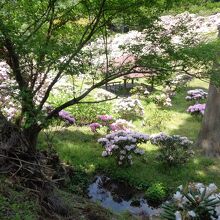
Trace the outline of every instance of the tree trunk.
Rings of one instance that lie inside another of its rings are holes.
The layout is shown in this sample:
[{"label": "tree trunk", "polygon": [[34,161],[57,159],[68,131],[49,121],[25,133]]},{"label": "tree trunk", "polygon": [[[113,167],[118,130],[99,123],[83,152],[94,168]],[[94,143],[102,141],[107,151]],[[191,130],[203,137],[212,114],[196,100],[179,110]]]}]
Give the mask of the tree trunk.
[{"label": "tree trunk", "polygon": [[40,129],[38,125],[33,125],[32,127],[28,128],[23,131],[17,126],[8,121],[7,120],[1,112],[0,113],[0,154],[3,153],[15,151],[28,152],[35,152],[36,150],[37,139],[41,129]]},{"label": "tree trunk", "polygon": [[16,154],[16,152],[19,152],[24,153],[28,151],[28,148],[29,146],[27,141],[20,129],[15,125],[8,121],[7,120],[1,112],[0,113],[0,167],[4,164],[7,158],[7,156],[11,154],[12,153]]},{"label": "tree trunk", "polygon": [[202,147],[202,148],[204,152],[207,156],[216,156],[214,157],[220,156],[220,87],[218,87],[210,83],[209,90],[208,99],[202,125],[202,128],[199,135],[198,142],[198,146]]},{"label": "tree trunk", "polygon": [[37,141],[39,134],[41,130],[39,127],[40,126],[34,125],[29,128],[25,129],[24,130],[23,132],[26,139],[28,143],[29,147],[29,151],[34,153],[35,152],[36,152]]},{"label": "tree trunk", "polygon": [[[205,112],[202,125],[197,143],[198,146],[202,148],[205,154],[205,155],[209,156],[220,157],[220,84],[219,80],[220,76],[220,67],[219,58],[220,54],[218,53],[216,57],[216,60],[213,67],[213,72],[211,76],[208,94],[208,100],[207,100]],[[220,40],[220,26],[218,26],[218,37]]]}]

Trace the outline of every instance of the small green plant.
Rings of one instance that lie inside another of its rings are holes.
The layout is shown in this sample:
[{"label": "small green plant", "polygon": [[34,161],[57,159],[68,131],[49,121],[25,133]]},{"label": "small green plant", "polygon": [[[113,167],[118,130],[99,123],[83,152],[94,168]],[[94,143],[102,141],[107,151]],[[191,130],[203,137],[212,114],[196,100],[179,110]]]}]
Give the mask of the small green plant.
[{"label": "small green plant", "polygon": [[77,172],[76,170],[73,176],[70,180],[70,183],[68,185],[68,190],[73,193],[80,195],[83,195],[85,192],[89,184],[89,176],[83,171],[82,170],[78,170]]},{"label": "small green plant", "polygon": [[158,132],[160,132],[166,129],[166,124],[165,122],[169,121],[171,118],[171,114],[166,110],[158,110],[156,109],[151,116],[148,117],[143,120],[142,124],[143,126],[147,126],[149,127],[151,131]]},{"label": "small green plant", "polygon": [[149,202],[155,205],[159,205],[162,201],[163,202],[167,195],[167,190],[165,186],[161,183],[156,183],[154,184],[148,188],[146,192],[145,193],[145,197],[148,201]]}]

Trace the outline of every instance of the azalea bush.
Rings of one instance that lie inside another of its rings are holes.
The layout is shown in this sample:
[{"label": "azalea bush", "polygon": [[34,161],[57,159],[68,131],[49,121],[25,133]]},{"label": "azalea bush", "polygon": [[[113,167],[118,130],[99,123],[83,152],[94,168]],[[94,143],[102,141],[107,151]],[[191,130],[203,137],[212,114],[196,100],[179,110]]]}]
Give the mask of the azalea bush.
[{"label": "azalea bush", "polygon": [[118,100],[115,105],[114,108],[115,113],[119,115],[122,118],[127,119],[131,119],[139,117],[143,117],[144,113],[144,109],[139,99],[134,99],[130,97],[126,98],[123,98]]},{"label": "azalea bush", "polygon": [[91,123],[89,126],[90,127],[92,132],[96,133],[98,132],[97,130],[103,127],[107,128],[107,134],[110,129],[111,131],[111,129],[110,125],[115,121],[112,116],[108,115],[100,115],[98,116],[97,117],[96,122]]},{"label": "azalea bush", "polygon": [[113,99],[115,96],[116,95],[112,93],[103,89],[96,89],[94,96],[96,100],[104,100]]},{"label": "azalea bush", "polygon": [[150,93],[145,85],[140,85],[136,86],[130,90],[130,93],[133,95],[135,95],[139,97],[144,96],[142,97],[147,97]]},{"label": "azalea bush", "polygon": [[184,98],[188,101],[190,101],[195,100],[193,101],[203,100],[207,98],[208,94],[207,92],[206,92],[202,89],[196,89],[194,90],[190,90],[187,92],[187,96]]},{"label": "azalea bush", "polygon": [[196,105],[189,106],[187,110],[187,112],[193,115],[202,115],[203,116],[205,111],[206,105],[207,104],[194,104]]},{"label": "azalea bush", "polygon": [[201,220],[215,220],[213,219],[220,220],[220,193],[217,193],[217,186],[213,183],[206,186],[201,183],[192,183],[184,187],[182,186],[178,187],[178,191],[173,195],[172,201],[167,203],[163,207],[162,219],[173,220],[192,220],[196,219]]},{"label": "azalea bush", "polygon": [[159,93],[157,92],[149,96],[148,100],[149,102],[153,102],[158,105],[161,106],[169,107],[172,106],[172,101],[169,94],[167,93],[161,92],[163,93],[159,92]]},{"label": "azalea bush", "polygon": [[166,163],[171,166],[171,165],[182,164],[188,161],[194,154],[193,149],[192,151],[191,146],[193,142],[191,141],[186,137],[182,137],[178,135],[174,135],[170,136],[163,133],[158,133],[160,134],[155,134],[150,136],[150,140],[153,145],[159,146],[159,154],[158,156],[161,161]]},{"label": "azalea bush", "polygon": [[180,74],[176,75],[172,80],[167,81],[167,84],[170,88],[170,90],[175,91],[180,88],[186,86],[188,82],[192,79],[192,77],[186,74]]},{"label": "azalea bush", "polygon": [[144,154],[144,150],[139,148],[139,144],[145,143],[149,140],[149,136],[144,134],[132,131],[125,131],[121,130],[108,134],[103,138],[98,139],[98,143],[102,144],[102,145],[105,149],[102,153],[103,158],[104,157],[113,156],[116,160],[118,165],[130,165],[134,164],[132,159],[134,154],[138,155],[142,155]]},{"label": "azalea bush", "polygon": [[111,131],[116,131],[123,130],[128,131],[134,128],[134,126],[131,121],[128,121],[124,119],[117,119],[114,123],[110,124],[109,127]]},{"label": "azalea bush", "polygon": [[67,111],[61,110],[58,114],[59,118],[69,124],[75,124],[75,118],[69,113]]},{"label": "azalea bush", "polygon": [[124,119],[119,119],[115,120],[112,116],[106,115],[99,115],[101,116],[97,116],[97,118],[96,122],[90,124],[89,126],[92,132],[97,133],[99,129],[104,128],[105,128],[106,132],[107,133],[108,133],[121,130],[125,130],[129,131],[130,129],[134,128],[133,124],[131,122]]},{"label": "azalea bush", "polygon": [[1,110],[5,116],[9,120],[13,120],[18,112],[20,111],[21,107],[17,99],[19,91],[16,89],[16,83],[14,79],[9,77],[10,70],[9,66],[4,62],[0,62],[0,106]]}]

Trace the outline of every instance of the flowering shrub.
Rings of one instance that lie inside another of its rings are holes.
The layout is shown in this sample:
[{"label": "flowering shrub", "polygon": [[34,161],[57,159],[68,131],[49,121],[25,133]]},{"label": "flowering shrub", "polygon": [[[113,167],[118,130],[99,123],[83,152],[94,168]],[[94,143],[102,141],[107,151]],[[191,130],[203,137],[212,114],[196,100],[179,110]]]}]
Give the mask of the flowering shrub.
[{"label": "flowering shrub", "polygon": [[58,114],[59,118],[64,121],[70,124],[74,124],[75,122],[75,121],[74,117],[70,115],[71,114],[63,110],[61,110]]},{"label": "flowering shrub", "polygon": [[184,98],[188,101],[195,100],[197,101],[201,99],[206,99],[208,94],[207,92],[206,92],[202,89],[197,89],[193,90],[189,90],[187,93],[187,96]]},{"label": "flowering shrub", "polygon": [[113,123],[113,119],[114,120],[112,116],[108,115],[99,115],[98,118],[101,122],[102,125],[109,125],[112,121]]},{"label": "flowering shrub", "polygon": [[133,128],[134,128],[134,127],[131,122],[128,121],[124,119],[117,119],[115,122],[109,125],[111,131],[127,130],[129,130]]},{"label": "flowering shrub", "polygon": [[163,133],[158,133],[160,134],[151,135],[150,138],[151,143],[160,147],[159,152],[159,157],[161,161],[165,162],[169,165],[172,165],[184,163],[188,161],[189,159],[194,153],[191,148],[192,142],[186,137],[182,137],[178,135],[174,135],[170,136]]},{"label": "flowering shrub", "polygon": [[102,156],[105,157],[109,156],[113,156],[116,158],[118,165],[133,165],[132,154],[142,155],[144,154],[144,150],[138,148],[138,144],[145,143],[149,140],[149,136],[147,135],[132,131],[126,131],[120,130],[107,135],[105,136],[107,137],[98,139],[98,142],[103,145],[106,149],[102,152]]},{"label": "flowering shrub", "polygon": [[168,83],[170,88],[174,91],[178,88],[182,86],[185,86],[192,78],[191,76],[184,74],[180,74],[178,75],[177,75]]},{"label": "flowering shrub", "polygon": [[100,129],[101,128],[101,124],[100,124],[96,122],[94,123],[92,123],[88,126],[90,127],[92,132],[95,133],[97,133],[97,129]]},{"label": "flowering shrub", "polygon": [[107,133],[110,129],[111,131],[111,126],[110,126],[114,121],[113,117],[109,115],[100,115],[98,116],[97,117],[97,122],[94,122],[89,125],[89,128],[90,126],[92,132],[95,133],[97,133],[97,129],[100,129],[102,127],[106,127],[107,129]]},{"label": "flowering shrub", "polygon": [[171,93],[156,93],[151,95],[150,95],[148,99],[151,102],[153,102],[160,106],[172,106],[172,102],[169,94]]},{"label": "flowering shrub", "polygon": [[91,129],[92,132],[97,133],[97,129],[101,129],[99,128],[103,127],[107,128],[107,133],[122,130],[129,130],[134,127],[131,122],[127,121],[128,120],[120,119],[114,120],[112,116],[106,115],[101,115],[97,117],[97,122],[92,123],[89,125]]},{"label": "flowering shrub", "polygon": [[196,105],[189,106],[189,108],[187,110],[188,113],[193,114],[204,115],[206,104],[194,104]]},{"label": "flowering shrub", "polygon": [[138,85],[140,86],[136,86],[130,90],[130,92],[132,95],[136,95],[140,97],[141,96],[145,96],[146,97],[151,93],[147,90],[146,86],[142,85]]},{"label": "flowering shrub", "polygon": [[118,100],[114,107],[116,113],[121,117],[126,119],[130,119],[138,116],[141,117],[144,115],[144,109],[141,103],[138,99],[133,99],[130,97],[126,98],[123,98]]},{"label": "flowering shrub", "polygon": [[94,95],[96,100],[106,100],[114,98],[116,96],[114,94],[110,92],[103,89],[97,89],[95,95]]},{"label": "flowering shrub", "polygon": [[160,94],[162,95],[158,95],[155,97],[156,101],[157,104],[163,106],[172,106],[171,99],[168,95],[164,94]]},{"label": "flowering shrub", "polygon": [[1,110],[8,120],[12,120],[20,110],[21,108],[20,104],[17,101],[18,90],[16,88],[17,85],[15,80],[10,77],[10,69],[8,65],[4,62],[0,62],[0,106]]},{"label": "flowering shrub", "polygon": [[213,183],[206,186],[201,183],[192,183],[184,188],[181,186],[179,187],[177,192],[175,193],[171,202],[164,205],[163,210],[162,217],[165,219],[183,220],[200,219],[214,220],[215,219],[220,220],[220,193],[217,194],[217,186]]}]

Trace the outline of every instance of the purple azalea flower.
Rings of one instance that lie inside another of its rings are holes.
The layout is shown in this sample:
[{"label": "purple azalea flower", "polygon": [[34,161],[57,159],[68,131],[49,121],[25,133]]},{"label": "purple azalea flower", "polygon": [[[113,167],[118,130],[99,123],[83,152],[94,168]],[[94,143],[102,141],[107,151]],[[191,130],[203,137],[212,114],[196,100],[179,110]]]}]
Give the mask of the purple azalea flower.
[{"label": "purple azalea flower", "polygon": [[70,124],[74,124],[75,122],[75,121],[74,117],[70,115],[71,114],[63,110],[61,110],[58,114],[59,118],[69,123]]},{"label": "purple azalea flower", "polygon": [[194,104],[196,105],[189,106],[189,109],[188,107],[187,112],[191,113],[192,114],[197,114],[195,113],[199,114],[204,115],[205,110],[206,106],[206,104]]},{"label": "purple azalea flower", "polygon": [[88,126],[90,127],[92,132],[96,133],[97,131],[97,129],[101,128],[101,125],[98,123],[92,123]]}]

